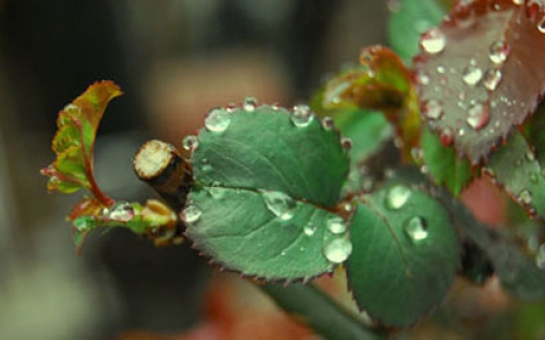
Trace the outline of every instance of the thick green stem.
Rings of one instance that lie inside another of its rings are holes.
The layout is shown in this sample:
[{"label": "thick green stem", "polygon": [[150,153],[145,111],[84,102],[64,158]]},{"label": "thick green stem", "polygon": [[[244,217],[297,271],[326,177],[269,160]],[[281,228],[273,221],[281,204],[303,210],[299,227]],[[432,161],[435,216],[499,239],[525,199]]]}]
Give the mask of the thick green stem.
[{"label": "thick green stem", "polygon": [[275,301],[277,305],[293,316],[295,320],[301,322],[310,327],[317,333],[328,339],[340,339],[347,340],[351,339],[366,340],[384,339],[388,334],[381,330],[369,328],[343,307],[334,301],[327,295],[318,289],[310,285],[292,284],[287,287],[280,285],[265,285],[259,287]]}]

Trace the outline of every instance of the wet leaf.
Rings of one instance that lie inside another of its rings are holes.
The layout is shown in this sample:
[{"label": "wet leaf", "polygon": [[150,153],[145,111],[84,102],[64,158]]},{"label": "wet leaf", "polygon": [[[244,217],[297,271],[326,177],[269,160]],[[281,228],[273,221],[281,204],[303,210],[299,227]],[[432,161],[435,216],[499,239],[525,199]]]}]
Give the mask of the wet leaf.
[{"label": "wet leaf", "polygon": [[83,188],[92,193],[103,206],[110,206],[114,201],[104,195],[96,185],[93,170],[93,149],[97,130],[107,105],[114,98],[122,94],[120,88],[111,81],[102,81],[92,85],[81,95],[59,112],[57,123],[58,130],[52,142],[52,148],[58,158],[46,168],[42,169],[42,174],[49,176],[48,187],[50,191],[54,190],[65,193],[71,193]]},{"label": "wet leaf", "polygon": [[502,145],[490,158],[487,164],[488,172],[495,180],[496,184],[503,186],[513,199],[522,206],[539,215],[545,217],[545,179],[543,176],[543,170],[534,152],[520,132],[516,131],[508,141],[506,145]]},{"label": "wet leaf", "polygon": [[[329,126],[323,127],[321,121],[312,114],[304,119],[283,109],[260,106],[245,101],[244,109],[213,110],[207,117],[205,123],[206,128],[199,131],[198,144],[191,156],[196,186],[188,196],[188,203],[181,215],[187,226],[186,235],[194,242],[194,246],[223,267],[249,275],[274,280],[308,279],[333,269],[334,264],[342,262],[349,254],[351,246],[344,231],[345,225],[341,218],[331,212],[339,201],[341,190],[347,175],[349,163],[347,152],[341,146],[339,134]],[[328,227],[332,221],[334,225],[332,231]]]},{"label": "wet leaf", "polygon": [[460,159],[456,154],[454,148],[444,146],[439,137],[427,129],[424,129],[421,138],[421,146],[423,153],[424,162],[427,167],[429,174],[438,185],[443,185],[457,197],[466,186],[470,183],[473,178],[470,163],[465,159]]},{"label": "wet leaf", "polygon": [[391,182],[372,195],[364,195],[350,224],[353,252],[347,263],[349,284],[357,304],[371,316],[387,326],[406,326],[414,324],[424,315],[429,313],[439,305],[453,283],[457,266],[460,260],[460,252],[457,236],[446,212],[439,201],[420,190],[411,188],[401,182]]},{"label": "wet leaf", "polygon": [[545,35],[542,31],[543,11],[540,1],[532,1],[523,5],[517,5],[511,0],[479,0],[468,2],[459,2],[439,27],[425,32],[420,41],[422,52],[415,60],[416,78],[420,86],[420,97],[422,112],[432,130],[442,133],[446,131],[454,135],[454,144],[459,155],[467,156],[474,165],[489,155],[500,140],[507,137],[514,127],[522,124],[535,109],[539,98],[545,89],[545,60],[539,52],[545,50]]},{"label": "wet leaf", "polygon": [[388,41],[396,53],[408,64],[419,51],[419,40],[422,33],[426,30],[439,24],[444,15],[447,14],[446,7],[441,5],[439,0],[422,0],[418,1],[410,0],[389,1],[389,7],[391,12],[388,22]]}]

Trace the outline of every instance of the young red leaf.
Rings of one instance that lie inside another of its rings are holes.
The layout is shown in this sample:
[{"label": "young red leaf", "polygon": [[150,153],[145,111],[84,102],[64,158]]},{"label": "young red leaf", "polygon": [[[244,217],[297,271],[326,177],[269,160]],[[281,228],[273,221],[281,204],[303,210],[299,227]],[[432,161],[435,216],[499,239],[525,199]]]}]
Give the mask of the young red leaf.
[{"label": "young red leaf", "polygon": [[458,2],[449,16],[444,19],[440,26],[423,34],[420,42],[422,53],[415,58],[416,80],[420,87],[420,97],[422,113],[432,130],[453,135],[453,141],[459,156],[467,156],[473,164],[477,164],[491,152],[501,139],[505,139],[514,126],[521,125],[535,109],[541,96],[545,90],[545,60],[541,52],[545,51],[545,9],[541,0],[476,0]]},{"label": "young red leaf", "polygon": [[59,112],[59,116],[57,122],[58,130],[52,142],[52,148],[57,156],[56,160],[46,168],[42,169],[41,174],[49,176],[48,187],[50,191],[56,190],[65,193],[71,193],[83,188],[88,190],[95,197],[95,201],[105,206],[110,206],[115,202],[107,196],[98,188],[94,178],[93,163],[93,149],[97,130],[107,105],[112,99],[122,94],[120,88],[111,81],[102,81],[92,85],[81,95]]}]

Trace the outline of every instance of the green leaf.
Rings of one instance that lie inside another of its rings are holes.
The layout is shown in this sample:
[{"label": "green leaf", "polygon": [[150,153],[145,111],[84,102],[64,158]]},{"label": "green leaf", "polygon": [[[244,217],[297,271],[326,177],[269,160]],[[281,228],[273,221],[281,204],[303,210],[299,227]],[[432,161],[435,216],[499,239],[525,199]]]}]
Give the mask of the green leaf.
[{"label": "green leaf", "polygon": [[422,191],[410,188],[404,184],[393,182],[372,195],[364,196],[350,224],[353,252],[347,263],[349,283],[357,304],[374,318],[387,325],[396,326],[406,326],[414,324],[418,319],[438,306],[453,283],[460,256],[458,239],[447,213],[438,201]]},{"label": "green leaf", "polygon": [[405,63],[409,64],[411,60],[419,51],[419,40],[422,33],[426,30],[439,24],[442,18],[447,12],[445,8],[440,4],[438,0],[399,0],[393,9],[388,21],[388,41],[397,54],[403,59]]},{"label": "green leaf", "polygon": [[497,184],[503,186],[508,193],[521,205],[533,212],[537,212],[540,216],[545,217],[545,179],[543,176],[543,170],[532,149],[528,144],[522,134],[516,130],[505,145],[501,146],[489,159],[487,166],[490,170],[488,172],[495,180]]},{"label": "green leaf", "polygon": [[457,157],[456,153],[453,147],[445,147],[438,136],[427,128],[423,130],[421,137],[421,144],[424,162],[428,169],[430,175],[436,184],[445,186],[457,197],[461,192],[471,181],[473,177],[470,164],[468,160]]},{"label": "green leaf", "polygon": [[50,177],[48,183],[48,189],[66,193],[71,193],[83,188],[90,192],[105,206],[111,206],[114,202],[100,191],[95,182],[93,170],[93,148],[98,127],[108,103],[114,98],[122,94],[120,88],[111,81],[102,81],[92,85],[81,95],[59,112],[57,123],[58,130],[52,142],[52,148],[58,158],[46,168],[42,169],[42,174]]},{"label": "green leaf", "polygon": [[350,244],[344,234],[335,235],[328,231],[327,225],[329,220],[344,222],[330,212],[339,201],[341,190],[347,175],[349,163],[347,153],[341,146],[339,133],[329,127],[323,128],[320,120],[313,115],[302,114],[307,118],[298,121],[298,114],[292,114],[286,110],[245,103],[246,110],[240,109],[229,110],[215,109],[206,118],[206,129],[201,130],[198,137],[198,144],[191,157],[196,185],[188,196],[188,203],[182,215],[187,225],[186,235],[193,240],[195,247],[226,268],[266,279],[307,279],[332,270],[334,263],[324,256],[324,250],[336,239],[348,248]]}]

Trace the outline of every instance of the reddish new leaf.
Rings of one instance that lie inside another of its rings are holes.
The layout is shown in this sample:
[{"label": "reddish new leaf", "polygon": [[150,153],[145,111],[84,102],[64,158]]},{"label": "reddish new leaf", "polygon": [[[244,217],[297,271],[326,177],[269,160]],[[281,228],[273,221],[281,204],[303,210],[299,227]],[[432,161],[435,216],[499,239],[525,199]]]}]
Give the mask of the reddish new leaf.
[{"label": "reddish new leaf", "polygon": [[[93,160],[93,149],[97,130],[107,105],[112,99],[122,94],[120,88],[111,81],[102,81],[92,85],[81,95],[59,112],[57,123],[58,130],[52,142],[52,148],[57,156],[56,160],[46,168],[42,169],[41,173],[49,177],[48,186],[49,191],[55,190],[65,193],[71,193],[83,188],[92,193],[95,198],[93,202],[97,202],[105,206],[111,206],[114,202],[99,189],[94,179]],[[71,215],[72,220],[78,217]]]},{"label": "reddish new leaf", "polygon": [[420,87],[421,110],[431,129],[440,133],[443,141],[447,143],[454,143],[459,156],[467,156],[474,165],[487,156],[500,140],[506,139],[513,127],[522,124],[535,109],[541,96],[545,90],[545,27],[544,8],[542,0],[477,0],[458,2],[449,16],[444,19],[440,26],[423,34],[421,41],[422,54],[415,58],[416,80]]}]

